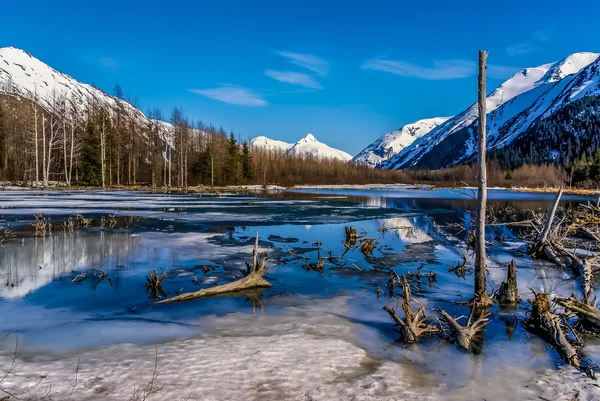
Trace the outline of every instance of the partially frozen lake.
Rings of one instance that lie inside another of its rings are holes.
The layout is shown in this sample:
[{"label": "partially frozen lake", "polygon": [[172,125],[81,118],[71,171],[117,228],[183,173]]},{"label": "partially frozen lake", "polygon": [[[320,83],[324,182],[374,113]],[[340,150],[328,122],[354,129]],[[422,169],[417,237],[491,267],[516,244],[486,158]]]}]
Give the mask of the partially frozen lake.
[{"label": "partially frozen lake", "polygon": [[[375,294],[378,287],[384,290],[390,267],[400,274],[421,270],[437,272],[437,283],[421,287],[416,297],[429,308],[441,306],[459,315],[467,311],[453,302],[467,300],[472,292],[472,275],[463,280],[447,269],[464,259],[464,235],[450,228],[469,220],[474,203],[469,191],[306,189],[298,191],[222,196],[152,192],[48,191],[0,192],[0,234],[8,232],[0,248],[0,377],[9,364],[18,337],[17,377],[10,376],[5,383],[16,386],[39,374],[47,374],[53,391],[70,393],[77,364],[79,385],[74,387],[72,399],[129,399],[134,385],[143,385],[152,375],[156,351],[159,377],[167,384],[153,399],[223,400],[228,399],[485,399],[490,400],[557,399],[557,393],[569,400],[578,391],[580,399],[600,399],[598,389],[578,372],[562,366],[554,352],[514,322],[518,310],[492,309],[493,320],[485,329],[482,354],[474,355],[458,350],[454,345],[434,338],[409,347],[397,343],[393,325],[382,306],[398,307],[399,299]],[[493,232],[488,281],[495,289],[506,276],[506,264],[515,259],[519,269],[519,291],[528,296],[530,288],[569,296],[579,288],[566,273],[520,254],[523,243],[507,228]],[[255,232],[259,232],[261,249],[269,249],[268,279],[274,286],[251,297],[214,298],[169,305],[156,305],[144,288],[146,274],[168,268],[163,288],[167,297],[240,279],[251,256]],[[547,208],[553,195],[517,193],[501,190],[489,192],[492,203],[509,203],[517,209]],[[344,254],[344,227],[350,225],[378,240],[378,250],[369,258],[354,249]],[[93,220],[88,227],[70,231],[60,228],[64,221],[77,214]],[[327,262],[323,272],[306,269],[304,264],[317,262],[318,255],[344,256],[339,263]],[[40,212],[52,226],[45,235],[35,237],[32,225]],[[594,342],[587,349],[592,356],[600,353]],[[77,285],[71,281],[83,273],[88,277]],[[567,197],[566,202],[585,201],[583,197]],[[101,271],[106,272],[106,279],[98,280]]]}]

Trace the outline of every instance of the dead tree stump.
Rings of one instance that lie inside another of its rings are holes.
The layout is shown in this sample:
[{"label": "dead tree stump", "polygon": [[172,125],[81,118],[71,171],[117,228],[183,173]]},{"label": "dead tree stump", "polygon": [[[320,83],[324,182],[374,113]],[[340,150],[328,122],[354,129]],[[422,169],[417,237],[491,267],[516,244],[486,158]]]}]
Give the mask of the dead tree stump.
[{"label": "dead tree stump", "polygon": [[427,324],[428,317],[425,315],[424,306],[421,305],[415,312],[411,305],[411,295],[410,286],[404,275],[402,275],[403,302],[402,307],[405,316],[403,320],[398,317],[395,310],[394,310],[385,305],[383,308],[400,328],[399,331],[402,341],[409,343],[414,343],[423,335],[429,335],[437,333],[440,330],[433,324]]},{"label": "dead tree stump", "polygon": [[476,336],[485,326],[489,321],[487,318],[490,313],[482,313],[473,323],[472,320],[473,311],[469,316],[465,326],[459,324],[456,319],[447,314],[444,310],[438,308],[438,312],[442,318],[449,326],[459,347],[465,350],[471,350],[472,343]]},{"label": "dead tree stump", "polygon": [[509,263],[508,267],[507,276],[507,280],[502,282],[499,289],[496,293],[496,299],[499,304],[510,305],[515,305],[520,302],[520,298],[518,290],[517,283],[516,263],[514,260]]}]

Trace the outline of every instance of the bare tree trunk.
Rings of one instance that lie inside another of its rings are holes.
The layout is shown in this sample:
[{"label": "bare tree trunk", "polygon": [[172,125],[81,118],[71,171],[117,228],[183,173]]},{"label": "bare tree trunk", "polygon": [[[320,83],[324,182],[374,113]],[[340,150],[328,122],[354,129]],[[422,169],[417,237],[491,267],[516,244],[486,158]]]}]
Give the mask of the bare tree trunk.
[{"label": "bare tree trunk", "polygon": [[48,183],[45,167],[46,165],[46,145],[45,124],[45,117],[42,112],[42,136],[43,156],[42,165],[43,187],[47,187]]},{"label": "bare tree trunk", "polygon": [[33,107],[34,111],[34,116],[35,122],[34,120],[35,140],[35,165],[36,173],[35,171],[36,183],[36,188],[39,184],[39,151],[38,128],[38,114],[37,107],[34,103]]},{"label": "bare tree trunk", "polygon": [[168,165],[168,187],[171,187],[172,179],[172,164],[171,160],[172,154],[172,150],[173,149],[169,148]]},{"label": "bare tree trunk", "polygon": [[486,68],[487,51],[479,51],[478,103],[479,122],[478,127],[478,197],[476,235],[475,256],[474,293],[475,303],[485,304],[489,304],[489,299],[487,294],[486,279],[486,260],[485,235],[487,188],[486,153]]},{"label": "bare tree trunk", "polygon": [[66,119],[66,101],[65,99],[64,105],[64,109],[65,113],[63,116],[63,156],[64,172],[65,182],[67,186],[69,186],[68,167],[68,155],[67,142]]},{"label": "bare tree trunk", "polygon": [[101,141],[100,145],[101,149],[101,185],[103,189],[105,186],[105,160],[106,142],[105,137],[106,131],[106,127],[105,116],[103,113],[102,120],[102,128],[100,137]]},{"label": "bare tree trunk", "polygon": [[163,173],[163,183],[166,188],[167,184],[167,167],[168,147],[168,143],[165,138],[165,151],[163,159],[164,164],[163,167],[164,172]]},{"label": "bare tree trunk", "polygon": [[70,154],[69,171],[68,184],[70,187],[72,179],[73,164],[74,154],[75,140],[76,118],[77,120],[76,111],[74,107],[73,119],[71,127],[71,141]]}]

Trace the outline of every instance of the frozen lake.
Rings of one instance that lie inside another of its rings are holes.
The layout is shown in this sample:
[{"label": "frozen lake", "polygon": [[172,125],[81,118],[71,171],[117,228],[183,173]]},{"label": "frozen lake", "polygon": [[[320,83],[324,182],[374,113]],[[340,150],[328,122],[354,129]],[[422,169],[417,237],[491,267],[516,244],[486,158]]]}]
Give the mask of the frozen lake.
[{"label": "frozen lake", "polygon": [[[579,390],[581,399],[600,397],[599,391],[577,372],[563,366],[546,344],[515,324],[515,315],[525,311],[492,308],[492,321],[485,329],[482,354],[474,355],[458,350],[455,345],[434,338],[409,347],[395,342],[398,336],[382,306],[398,307],[400,299],[376,294],[377,286],[384,290],[390,267],[400,274],[421,270],[437,272],[437,283],[420,287],[414,294],[428,308],[439,306],[458,315],[468,312],[453,302],[467,300],[472,294],[472,275],[463,280],[447,269],[463,260],[465,235],[453,227],[468,221],[474,204],[470,190],[341,190],[305,189],[296,191],[222,196],[177,193],[77,191],[35,192],[0,192],[0,237],[8,229],[0,251],[0,372],[9,364],[18,337],[21,375],[7,379],[14,386],[28,376],[47,372],[55,392],[70,391],[78,359],[81,364],[81,385],[75,387],[73,399],[128,399],[133,385],[151,377],[155,351],[159,356],[158,372],[168,384],[154,399],[351,399],[525,399],[556,398],[557,390],[569,397]],[[488,285],[495,290],[505,278],[507,262],[517,260],[520,293],[528,297],[530,288],[568,296],[579,289],[568,274],[519,253],[524,244],[508,229],[501,228],[491,233]],[[144,287],[146,274],[168,268],[163,288],[167,297],[240,279],[251,256],[255,233],[259,232],[261,249],[270,249],[267,278],[274,286],[251,297],[216,298],[158,306]],[[490,191],[491,203],[507,203],[518,209],[548,208],[553,195]],[[344,254],[344,227],[350,225],[378,240],[378,249],[368,258],[354,248]],[[65,231],[60,224],[78,213],[92,220],[87,228]],[[304,267],[317,261],[318,255],[344,256],[336,262],[327,262],[322,273]],[[32,225],[40,212],[52,226],[47,234],[35,237]],[[600,349],[592,342],[587,352],[598,357]],[[587,200],[583,197],[565,197],[568,204]],[[88,277],[77,285],[71,281],[83,273]]]}]

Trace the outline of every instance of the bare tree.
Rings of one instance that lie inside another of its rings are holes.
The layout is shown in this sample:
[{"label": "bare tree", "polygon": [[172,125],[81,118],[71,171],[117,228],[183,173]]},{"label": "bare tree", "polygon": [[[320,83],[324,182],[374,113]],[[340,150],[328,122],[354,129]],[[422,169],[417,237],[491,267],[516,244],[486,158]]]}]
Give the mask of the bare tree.
[{"label": "bare tree", "polygon": [[486,69],[487,51],[479,51],[478,101],[478,177],[477,218],[475,238],[476,239],[475,252],[474,297],[474,303],[484,307],[492,303],[487,295],[486,275],[487,266],[486,255],[485,231],[486,217],[487,187],[486,152]]}]

